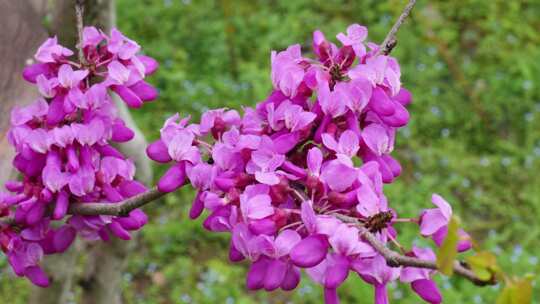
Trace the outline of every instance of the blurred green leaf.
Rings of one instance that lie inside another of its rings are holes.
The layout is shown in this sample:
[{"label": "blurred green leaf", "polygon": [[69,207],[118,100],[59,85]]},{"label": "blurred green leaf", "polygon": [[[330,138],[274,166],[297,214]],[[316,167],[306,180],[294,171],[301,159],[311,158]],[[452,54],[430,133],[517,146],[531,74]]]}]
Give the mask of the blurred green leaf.
[{"label": "blurred green leaf", "polygon": [[459,227],[459,223],[458,219],[454,216],[452,216],[448,224],[448,230],[447,235],[437,253],[437,266],[440,272],[450,277],[453,273],[453,268],[454,262],[457,256],[457,246],[459,239],[458,231]]},{"label": "blurred green leaf", "polygon": [[485,280],[489,280],[491,277],[501,271],[497,263],[496,256],[492,253],[487,251],[483,251],[475,254],[466,258],[466,260],[470,266],[472,270],[480,279]]},{"label": "blurred green leaf", "polygon": [[502,291],[497,299],[496,304],[528,304],[532,303],[532,276],[526,276],[522,278],[517,278],[508,280],[505,287]]}]

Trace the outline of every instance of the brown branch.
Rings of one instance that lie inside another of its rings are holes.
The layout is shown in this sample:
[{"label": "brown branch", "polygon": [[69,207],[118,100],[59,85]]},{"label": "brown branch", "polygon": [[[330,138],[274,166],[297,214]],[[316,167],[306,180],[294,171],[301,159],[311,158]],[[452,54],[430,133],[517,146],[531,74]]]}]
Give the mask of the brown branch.
[{"label": "brown branch", "polygon": [[[166,194],[166,193],[159,192],[156,187],[118,203],[74,203],[69,206],[68,214],[75,215],[87,215],[85,216],[100,215],[127,216],[132,211],[160,198]],[[14,218],[6,218],[4,219],[0,219],[0,224],[11,226],[16,225]]]},{"label": "brown branch", "polygon": [[391,29],[386,36],[384,40],[376,54],[376,56],[381,54],[388,55],[392,50],[396,46],[397,42],[396,34],[400,27],[404,22],[407,17],[414,6],[417,0],[410,0],[406,6],[397,20]]},{"label": "brown branch", "polygon": [[[436,262],[403,255],[391,250],[382,243],[375,235],[371,233],[355,218],[336,213],[334,216],[344,222],[355,224],[360,230],[360,236],[366,241],[380,254],[386,259],[388,266],[394,267],[405,266],[437,270],[438,268]],[[462,265],[459,261],[455,261],[453,269],[455,273],[469,280],[475,284],[480,286],[493,285],[497,283],[493,278],[489,280],[482,280],[472,271]]]},{"label": "brown branch", "polygon": [[[156,187],[147,191],[118,203],[75,203],[71,205],[68,210],[68,214],[87,215],[102,215],[125,216],[131,211],[158,199],[166,194],[158,191]],[[345,223],[355,224],[360,230],[360,236],[366,241],[380,254],[384,257],[388,265],[392,267],[406,266],[431,269],[436,270],[438,269],[435,261],[424,260],[413,257],[402,255],[390,249],[384,244],[372,233],[367,230],[362,223],[356,218],[342,214],[335,213],[333,216]],[[494,277],[489,280],[483,280],[479,278],[469,269],[465,267],[458,261],[456,261],[453,268],[455,273],[469,280],[478,286],[493,285],[497,283]],[[290,193],[301,202],[309,200],[306,194],[298,187],[294,185],[290,188]],[[4,223],[14,224],[13,219],[6,219]]]},{"label": "brown branch", "polygon": [[84,13],[84,0],[76,0],[75,6],[76,20],[77,30],[78,40],[77,45],[79,62],[84,65],[85,61],[83,50],[82,37],[84,23],[83,19]]},{"label": "brown branch", "polygon": [[[413,257],[402,255],[390,249],[377,238],[373,233],[369,232],[357,218],[341,214],[336,213],[332,215],[343,222],[354,224],[358,227],[360,231],[359,235],[366,241],[381,255],[385,258],[388,266],[393,267],[397,267],[404,266],[430,269],[437,270],[438,268],[435,261],[425,260]],[[492,285],[497,283],[494,277],[489,280],[482,280],[472,271],[462,265],[459,261],[455,261],[453,269],[455,273],[469,280],[474,284],[479,286]],[[297,199],[303,202],[309,199],[304,192],[293,185],[290,191]]]},{"label": "brown branch", "polygon": [[129,212],[145,205],[162,197],[165,193],[158,191],[156,187],[155,187],[147,191],[127,199],[119,203],[79,203],[71,204],[68,210],[68,214],[87,215],[102,215],[125,216],[129,214]]}]

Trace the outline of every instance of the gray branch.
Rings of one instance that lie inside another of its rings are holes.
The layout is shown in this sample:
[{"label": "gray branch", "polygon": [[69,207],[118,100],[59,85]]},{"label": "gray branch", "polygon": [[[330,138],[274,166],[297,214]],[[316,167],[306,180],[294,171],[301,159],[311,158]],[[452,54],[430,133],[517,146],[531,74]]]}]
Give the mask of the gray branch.
[{"label": "gray branch", "polygon": [[80,64],[84,64],[85,63],[85,59],[84,57],[82,39],[84,23],[83,21],[84,11],[84,0],[76,0],[75,7],[76,18],[77,34],[77,43],[76,47],[78,51],[78,56]]},{"label": "gray branch", "polygon": [[[437,270],[438,268],[435,261],[421,259],[402,255],[390,249],[377,238],[373,233],[369,232],[357,218],[341,214],[336,213],[332,215],[343,222],[356,225],[360,231],[359,233],[360,237],[370,244],[379,254],[385,258],[388,266],[393,267],[397,267],[404,266]],[[472,271],[462,265],[460,261],[455,261],[453,269],[455,273],[469,280],[476,285],[480,286],[493,285],[497,283],[494,277],[487,280],[482,280]],[[291,192],[295,198],[301,202],[309,200],[305,193],[299,189],[292,186]]]},{"label": "gray branch", "polygon": [[[155,187],[147,191],[118,203],[77,203],[71,204],[68,210],[69,214],[85,215],[89,216],[94,215],[103,215],[124,216],[128,215],[130,211],[143,206],[160,198],[166,194],[158,191]],[[341,214],[333,214],[333,216],[346,223],[355,224],[360,230],[360,236],[366,241],[380,254],[385,258],[388,265],[392,267],[406,266],[431,269],[438,270],[435,261],[425,260],[402,255],[390,249],[377,238],[373,233],[369,232],[359,220],[353,217]],[[498,282],[493,278],[486,280],[482,280],[471,270],[463,266],[460,262],[456,261],[453,268],[455,273],[469,280],[478,286],[493,285]],[[309,199],[304,192],[292,187],[291,192],[298,200],[303,202]],[[13,220],[9,219],[3,223],[14,224]]]},{"label": "gray branch", "polygon": [[391,29],[386,36],[378,51],[375,55],[388,55],[397,44],[397,40],[396,36],[397,32],[406,19],[410,13],[416,2],[416,0],[410,0],[406,6],[397,20]]},{"label": "gray branch", "polygon": [[[402,255],[390,249],[381,242],[375,235],[371,233],[355,218],[340,214],[334,214],[335,217],[344,222],[354,224],[360,229],[360,236],[366,241],[380,254],[385,258],[388,266],[395,267],[405,266],[438,270],[437,265],[435,261],[421,259]],[[453,269],[455,273],[471,281],[476,285],[480,286],[493,285],[497,283],[493,278],[486,280],[481,279],[471,270],[463,266],[461,262],[455,260]]]},{"label": "gray branch", "polygon": [[154,188],[125,200],[119,203],[77,203],[71,204],[68,210],[68,214],[85,215],[102,215],[125,216],[130,212],[160,198],[166,193],[159,192],[155,186]]},{"label": "gray branch", "polygon": [[[68,211],[68,214],[75,215],[87,215],[85,216],[100,215],[126,216],[133,210],[141,207],[160,198],[166,194],[166,193],[159,192],[156,187],[127,199],[118,203],[103,202],[99,203],[82,203],[82,202],[70,204]],[[0,224],[16,226],[15,218],[6,218],[4,219],[0,219]]]}]

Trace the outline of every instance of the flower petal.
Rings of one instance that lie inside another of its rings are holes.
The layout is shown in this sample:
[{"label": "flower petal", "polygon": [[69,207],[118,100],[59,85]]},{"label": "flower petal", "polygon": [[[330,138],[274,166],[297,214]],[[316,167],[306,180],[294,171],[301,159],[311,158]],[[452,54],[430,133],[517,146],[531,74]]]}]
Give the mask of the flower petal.
[{"label": "flower petal", "polygon": [[306,268],[315,266],[321,262],[326,256],[328,248],[328,243],[325,236],[319,234],[315,234],[307,237],[294,246],[291,251],[290,254],[291,261],[297,266]]},{"label": "flower petal", "polygon": [[420,280],[416,280],[411,283],[411,287],[422,299],[431,304],[437,304],[442,303],[442,297],[438,288],[434,281],[426,279],[422,279]]}]

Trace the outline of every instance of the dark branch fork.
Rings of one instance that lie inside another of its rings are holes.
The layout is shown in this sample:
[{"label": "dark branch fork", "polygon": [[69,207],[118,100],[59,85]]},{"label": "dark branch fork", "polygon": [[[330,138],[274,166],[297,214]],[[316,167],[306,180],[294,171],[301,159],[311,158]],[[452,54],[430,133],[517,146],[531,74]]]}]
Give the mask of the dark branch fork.
[{"label": "dark branch fork", "polygon": [[[368,230],[363,223],[356,218],[338,213],[334,213],[333,216],[345,223],[352,224],[359,228],[359,234],[361,238],[367,242],[381,255],[385,258],[388,266],[395,267],[405,266],[437,270],[438,268],[435,261],[425,260],[400,254],[390,249],[378,239],[376,235]],[[487,280],[482,280],[472,271],[462,265],[459,261],[455,261],[453,269],[455,273],[471,281],[476,285],[483,286],[497,284],[493,279]],[[298,201],[305,201],[309,199],[303,191],[293,186],[291,189],[291,193]]]},{"label": "dark branch fork", "polygon": [[[126,216],[133,210],[141,207],[160,198],[166,194],[158,191],[156,187],[137,195],[118,203],[75,203],[71,204],[68,210],[68,214],[89,216],[98,215]],[[360,237],[370,244],[374,249],[386,259],[388,265],[392,267],[405,266],[432,269],[436,270],[437,266],[435,262],[402,255],[390,249],[384,244],[357,219],[341,214],[334,214],[335,217],[346,223],[355,224],[360,230]],[[415,4],[416,0],[410,0],[405,8],[387,35],[377,53],[378,54],[388,55],[396,45],[396,34]],[[455,273],[469,280],[475,284],[480,286],[497,284],[494,279],[488,280],[483,280],[479,278],[469,269],[463,266],[460,262],[456,261],[453,268]],[[82,49],[83,13],[84,0],[76,0],[76,9],[77,27],[79,39],[78,53],[80,62],[84,64],[84,57]],[[297,199],[304,201],[308,199],[303,191],[292,187],[291,192]],[[0,224],[9,225],[16,225],[13,218],[8,218],[0,221]]]},{"label": "dark branch fork", "polygon": [[[394,267],[405,266],[437,270],[438,268],[435,261],[426,260],[399,254],[385,246],[374,234],[369,232],[357,219],[339,214],[335,214],[334,216],[344,222],[354,224],[360,229],[360,237],[366,241],[380,254],[385,258],[388,265]],[[482,280],[471,270],[463,266],[461,262],[455,260],[453,269],[455,273],[471,281],[476,285],[482,286],[495,284],[496,282],[491,279],[489,280]]]}]

